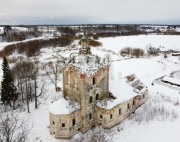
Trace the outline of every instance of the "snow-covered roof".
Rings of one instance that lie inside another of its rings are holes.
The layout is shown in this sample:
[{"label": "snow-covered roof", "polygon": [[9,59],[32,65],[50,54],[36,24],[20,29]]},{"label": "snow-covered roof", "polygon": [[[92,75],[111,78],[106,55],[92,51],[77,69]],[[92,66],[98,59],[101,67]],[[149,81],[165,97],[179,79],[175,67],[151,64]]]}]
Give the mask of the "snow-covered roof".
[{"label": "snow-covered roof", "polygon": [[164,76],[162,80],[165,81],[178,85],[180,85],[180,79],[167,76]]},{"label": "snow-covered roof", "polygon": [[49,112],[50,112],[55,115],[69,114],[74,111],[80,109],[80,105],[78,103],[67,100],[63,98],[59,99],[58,101],[56,101],[49,106],[48,108]]},{"label": "snow-covered roof", "polygon": [[125,78],[120,78],[122,79],[116,78],[118,79],[110,80],[109,83],[109,90],[112,94],[112,95],[116,97],[116,99],[114,99],[104,100],[97,103],[98,106],[102,108],[110,109],[121,103],[126,101],[138,95],[138,94],[133,91],[133,87],[132,87],[127,83]]},{"label": "snow-covered roof", "polygon": [[99,68],[103,68],[107,66],[108,64],[108,63],[107,59],[98,57],[99,56],[92,55],[90,54],[86,55],[80,54],[82,55],[75,56],[73,60],[68,64],[68,67],[74,67],[80,75],[81,74],[86,74],[87,76],[91,76],[95,74],[99,69]]},{"label": "snow-covered roof", "polygon": [[172,53],[172,55],[180,55],[180,52],[176,52],[178,53]]}]

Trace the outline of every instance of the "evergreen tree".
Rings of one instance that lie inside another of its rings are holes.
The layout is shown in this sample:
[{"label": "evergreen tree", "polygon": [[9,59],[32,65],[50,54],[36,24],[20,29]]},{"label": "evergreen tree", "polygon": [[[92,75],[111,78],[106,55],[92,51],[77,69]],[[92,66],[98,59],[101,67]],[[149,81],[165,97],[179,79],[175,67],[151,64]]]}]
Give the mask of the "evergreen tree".
[{"label": "evergreen tree", "polygon": [[1,83],[1,101],[2,101],[4,105],[10,105],[11,107],[11,102],[13,102],[13,109],[15,106],[15,101],[17,100],[18,96],[18,94],[16,90],[17,90],[15,86],[14,85],[14,84],[10,68],[9,67],[6,57],[5,58],[4,56],[2,65],[3,75],[3,79]]}]

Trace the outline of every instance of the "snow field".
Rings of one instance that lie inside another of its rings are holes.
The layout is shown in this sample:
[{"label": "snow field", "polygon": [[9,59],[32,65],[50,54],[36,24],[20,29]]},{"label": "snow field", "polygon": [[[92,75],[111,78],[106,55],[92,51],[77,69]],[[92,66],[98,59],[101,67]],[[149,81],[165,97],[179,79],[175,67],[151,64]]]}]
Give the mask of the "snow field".
[{"label": "snow field", "polygon": [[[150,44],[157,47],[162,46],[166,49],[180,48],[180,36],[147,35],[142,35],[138,36],[130,36],[111,38],[103,38],[98,40],[103,43],[102,47],[91,48],[93,53],[103,57],[109,54],[112,60],[110,78],[113,79],[126,76],[130,74],[135,74],[140,80],[143,83],[148,87],[150,100],[148,102],[137,110],[132,116],[113,128],[112,128],[115,132],[113,140],[115,142],[153,142],[161,142],[159,141],[168,142],[179,142],[180,140],[179,134],[180,122],[180,105],[178,105],[180,98],[180,93],[176,90],[171,89],[161,85],[151,85],[153,80],[164,75],[166,75],[172,72],[180,69],[180,62],[178,57],[173,57],[171,56],[166,59],[164,59],[160,56],[148,58],[139,58],[125,59],[119,56],[118,53],[122,48],[129,46],[133,48],[137,47],[145,49],[148,44]],[[64,142],[69,140],[57,140],[50,134],[49,129],[49,116],[48,107],[52,101],[56,100],[62,97],[62,93],[55,92],[53,85],[48,78],[42,75],[39,79],[40,84],[44,82],[46,83],[44,96],[41,97],[39,101],[41,103],[38,109],[34,109],[34,101],[30,105],[30,114],[25,111],[20,113],[23,117],[29,117],[29,124],[33,125],[31,136],[29,142]],[[45,63],[43,62],[55,61],[57,56],[54,50],[59,51],[59,54],[64,57],[68,57],[72,53],[78,52],[79,47],[77,44],[77,48],[73,50],[66,50],[62,51],[62,49],[66,49],[66,47],[59,47],[54,49],[48,48],[43,48],[39,57],[38,58],[40,62]],[[146,121],[148,116],[151,111],[144,111],[147,110],[151,110],[152,105],[154,109],[159,107],[163,109],[165,113],[159,114],[160,113],[155,113],[153,118]],[[0,82],[2,79],[2,70],[0,65]],[[58,83],[62,86],[62,79],[60,76]],[[169,118],[164,116],[166,113],[170,113]],[[80,133],[74,136],[79,138],[82,134]],[[1,49],[5,46],[3,43],[0,43]],[[173,116],[173,113],[178,115],[175,119]],[[143,114],[141,118],[139,118],[139,114]],[[0,59],[0,63],[3,61]],[[142,121],[136,121],[142,119]],[[43,69],[41,72],[43,73]],[[109,52],[107,51],[112,50]]]}]

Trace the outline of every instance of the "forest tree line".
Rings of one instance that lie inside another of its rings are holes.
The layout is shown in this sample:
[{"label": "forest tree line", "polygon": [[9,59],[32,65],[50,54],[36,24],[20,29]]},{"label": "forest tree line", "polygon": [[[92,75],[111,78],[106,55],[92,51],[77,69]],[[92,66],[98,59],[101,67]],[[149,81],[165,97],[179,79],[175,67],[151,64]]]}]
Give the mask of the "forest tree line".
[{"label": "forest tree line", "polygon": [[25,53],[28,57],[32,57],[33,56],[38,55],[41,48],[50,47],[61,47],[70,45],[73,41],[75,39],[71,36],[63,36],[59,37],[50,39],[43,39],[30,41],[24,42],[19,43],[6,46],[3,50],[0,51],[0,57],[8,56],[15,52],[19,53],[22,54],[20,53]]}]

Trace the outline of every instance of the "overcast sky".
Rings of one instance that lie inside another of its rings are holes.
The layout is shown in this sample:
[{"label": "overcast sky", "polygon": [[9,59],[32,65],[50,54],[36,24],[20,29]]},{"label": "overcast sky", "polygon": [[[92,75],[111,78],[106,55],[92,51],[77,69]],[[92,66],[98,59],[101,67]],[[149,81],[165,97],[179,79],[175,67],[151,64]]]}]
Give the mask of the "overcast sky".
[{"label": "overcast sky", "polygon": [[0,24],[61,24],[101,24],[105,23],[110,24],[141,24],[139,23],[146,24],[180,24],[180,0],[0,0]]}]

